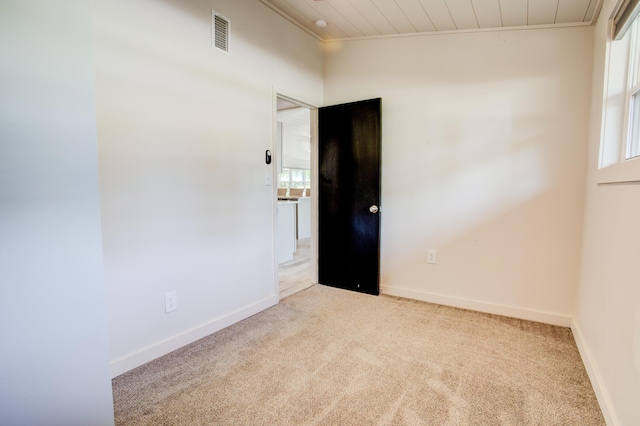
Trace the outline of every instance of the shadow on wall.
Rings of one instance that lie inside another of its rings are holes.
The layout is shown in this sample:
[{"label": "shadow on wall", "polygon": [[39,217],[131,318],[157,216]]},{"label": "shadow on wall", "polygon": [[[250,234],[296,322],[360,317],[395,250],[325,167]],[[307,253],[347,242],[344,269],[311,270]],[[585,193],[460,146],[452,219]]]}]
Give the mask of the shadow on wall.
[{"label": "shadow on wall", "polygon": [[[425,109],[406,107],[421,103],[408,95],[396,104],[393,98],[385,100],[383,132],[395,137],[383,137],[383,174],[382,285],[407,288],[514,305],[539,307],[566,314],[577,281],[578,255],[581,229],[582,193],[584,173],[583,152],[571,123],[567,124],[557,117],[558,104],[545,108],[556,92],[559,83],[541,77],[499,82],[487,82],[448,89],[448,93],[434,93],[435,100],[445,96],[460,100],[442,105],[425,102]],[[437,266],[426,264],[427,248],[440,249]],[[390,146],[392,141],[403,141],[403,145]]]},{"label": "shadow on wall", "polygon": [[[504,83],[500,83],[501,88],[481,104],[463,99],[448,109],[406,111],[400,106],[386,104],[384,114],[389,123],[398,122],[397,127],[421,128],[421,138],[407,137],[404,149],[386,149],[385,143],[390,138],[383,138],[383,173],[385,216],[402,212],[403,219],[415,225],[418,231],[428,231],[428,239],[443,243],[469,231],[478,225],[531,200],[557,184],[556,156],[560,148],[554,146],[557,137],[549,133],[548,116],[515,109],[511,104],[522,100],[535,98],[537,86],[530,83],[521,86],[514,84],[514,90],[505,90]],[[424,233],[415,232],[405,236],[404,243],[412,245],[424,240]],[[524,94],[522,87],[529,87]],[[390,134],[397,129],[388,129]]]}]

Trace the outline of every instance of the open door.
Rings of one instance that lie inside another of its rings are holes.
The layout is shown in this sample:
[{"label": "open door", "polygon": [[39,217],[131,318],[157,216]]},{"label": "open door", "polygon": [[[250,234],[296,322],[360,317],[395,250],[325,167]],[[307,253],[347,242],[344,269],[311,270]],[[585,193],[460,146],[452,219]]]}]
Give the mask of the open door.
[{"label": "open door", "polygon": [[379,291],[380,215],[379,210],[380,190],[381,134],[381,98],[320,108],[318,114],[319,181],[318,206],[318,279],[321,284],[377,295]]}]

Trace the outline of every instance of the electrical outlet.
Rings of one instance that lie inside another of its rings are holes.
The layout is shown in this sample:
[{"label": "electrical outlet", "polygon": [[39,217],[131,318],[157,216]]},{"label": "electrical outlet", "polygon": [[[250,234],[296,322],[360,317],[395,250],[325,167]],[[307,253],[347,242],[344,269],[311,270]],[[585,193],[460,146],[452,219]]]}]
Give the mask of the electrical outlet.
[{"label": "electrical outlet", "polygon": [[168,313],[177,310],[177,295],[176,291],[171,292],[165,293],[165,313]]},{"label": "electrical outlet", "polygon": [[432,264],[436,264],[437,262],[437,250],[433,249],[428,249],[427,254],[427,263]]}]

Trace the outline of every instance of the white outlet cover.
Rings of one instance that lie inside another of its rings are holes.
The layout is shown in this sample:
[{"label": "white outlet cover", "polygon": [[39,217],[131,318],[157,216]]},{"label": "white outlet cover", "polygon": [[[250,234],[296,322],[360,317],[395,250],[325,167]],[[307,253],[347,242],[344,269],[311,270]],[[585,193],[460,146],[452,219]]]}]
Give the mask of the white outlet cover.
[{"label": "white outlet cover", "polygon": [[427,263],[434,264],[438,263],[437,262],[437,250],[433,249],[428,249],[427,254]]},{"label": "white outlet cover", "polygon": [[165,293],[165,313],[173,312],[173,311],[177,310],[177,295],[176,291],[172,291],[174,292],[169,292]]}]

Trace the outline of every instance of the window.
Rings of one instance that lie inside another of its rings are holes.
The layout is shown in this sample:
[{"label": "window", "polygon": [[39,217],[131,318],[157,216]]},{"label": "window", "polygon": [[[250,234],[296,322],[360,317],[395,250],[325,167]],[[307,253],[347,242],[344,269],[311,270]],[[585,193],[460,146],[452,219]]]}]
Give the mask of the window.
[{"label": "window", "polygon": [[628,79],[626,95],[626,103],[628,110],[627,116],[629,121],[628,130],[628,136],[626,142],[626,153],[625,158],[628,159],[636,157],[640,155],[640,61],[640,40],[639,19],[636,17],[630,29],[629,58]]},{"label": "window", "polygon": [[294,188],[300,189],[304,188],[308,189],[311,185],[311,171],[307,169],[295,169],[283,168],[281,173],[278,174],[278,189],[285,189]]},{"label": "window", "polygon": [[[631,15],[625,10],[616,10],[611,20],[613,30],[607,44],[607,64],[605,79],[605,88],[603,104],[603,116],[598,177],[598,183],[607,183],[631,181],[640,181],[640,23],[636,13]],[[640,0],[631,3],[640,4]]]}]

